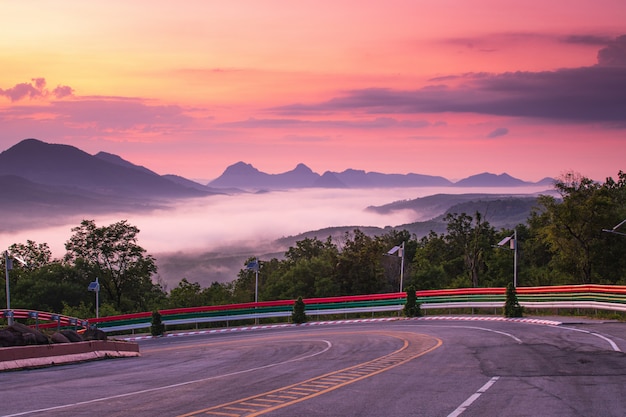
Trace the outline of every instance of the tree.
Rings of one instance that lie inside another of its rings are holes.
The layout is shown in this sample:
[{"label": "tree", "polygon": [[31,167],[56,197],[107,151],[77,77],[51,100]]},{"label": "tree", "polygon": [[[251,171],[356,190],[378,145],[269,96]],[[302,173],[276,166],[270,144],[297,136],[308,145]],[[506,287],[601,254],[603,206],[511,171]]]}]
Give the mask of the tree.
[{"label": "tree", "polygon": [[299,324],[305,323],[307,321],[307,317],[305,311],[305,304],[303,301],[302,297],[298,297],[298,298],[294,303],[292,315],[292,319],[294,323]]},{"label": "tree", "polygon": [[413,286],[409,286],[406,290],[406,302],[403,311],[405,317],[419,317],[422,315],[421,308],[420,304],[417,302],[416,291]]},{"label": "tree", "polygon": [[153,283],[151,277],[157,270],[154,257],[146,254],[146,250],[137,244],[138,228],[130,225],[124,220],[107,226],[97,227],[93,220],[83,220],[80,226],[73,228],[74,235],[65,244],[66,251],[65,260],[71,263],[84,273],[94,278],[98,277],[106,295],[116,308],[122,311],[145,310],[151,305],[152,299],[162,297],[164,292],[160,286]]},{"label": "tree", "polygon": [[504,308],[504,316],[510,318],[515,318],[523,316],[523,307],[519,303],[517,297],[515,288],[513,283],[508,283],[506,290],[506,298]]},{"label": "tree", "polygon": [[444,221],[448,222],[446,241],[458,253],[462,256],[463,261],[469,282],[473,287],[478,287],[480,283],[479,274],[485,270],[484,253],[490,248],[495,232],[488,222],[483,220],[481,215],[478,211],[473,218],[464,213],[459,214],[455,213],[450,213],[445,216]]},{"label": "tree", "polygon": [[622,204],[626,187],[626,179],[620,171],[620,181],[616,182],[608,178],[604,186],[576,173],[568,173],[555,183],[555,187],[561,196],[560,200],[548,195],[539,196],[540,208],[532,213],[531,223],[535,228],[535,232],[546,242],[552,255],[552,262],[555,267],[569,276],[571,281],[586,284],[603,280],[603,276],[615,276],[614,280],[624,276],[624,264],[616,271],[616,265],[623,256],[623,250],[620,254],[619,248],[624,248],[624,243],[616,240],[610,241],[611,237],[601,231],[609,225],[615,225],[621,220],[619,216],[624,213]]},{"label": "tree", "polygon": [[14,256],[16,255],[25,261],[25,264],[20,264],[20,269],[31,271],[47,265],[51,263],[52,256],[51,251],[47,243],[38,244],[31,240],[27,240],[26,244],[17,243],[13,244],[9,247],[9,253]]},{"label": "tree", "polygon": [[165,330],[165,326],[162,322],[162,318],[161,314],[157,311],[153,311],[152,315],[151,324],[151,328],[150,326],[152,336],[161,336],[164,334]]},{"label": "tree", "polygon": [[16,281],[11,290],[12,300],[12,306],[16,308],[24,308],[43,311],[61,313],[65,305],[78,306],[82,303],[93,303],[92,294],[86,290],[90,281],[72,267],[56,261],[33,270],[22,272],[19,280]]},{"label": "tree", "polygon": [[185,278],[183,278],[176,287],[171,290],[169,296],[169,303],[171,308],[195,307],[202,306],[207,304],[200,284],[196,282],[191,283]]},{"label": "tree", "polygon": [[346,242],[343,249],[338,257],[337,271],[337,275],[339,283],[339,291],[341,295],[371,294],[383,292],[386,288],[383,272],[380,259],[385,251],[381,242],[366,235],[359,229],[354,229],[352,240],[347,232],[346,235]]}]

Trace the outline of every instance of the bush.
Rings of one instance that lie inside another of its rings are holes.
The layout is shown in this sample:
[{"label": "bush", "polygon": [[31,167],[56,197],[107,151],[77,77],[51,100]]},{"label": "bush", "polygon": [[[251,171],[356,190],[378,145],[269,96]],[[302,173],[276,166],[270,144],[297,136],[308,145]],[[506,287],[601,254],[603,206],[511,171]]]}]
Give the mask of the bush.
[{"label": "bush", "polygon": [[302,299],[302,297],[299,297],[294,303],[292,315],[292,319],[294,323],[299,324],[305,323],[307,321],[307,317],[305,313],[305,304]]},{"label": "bush", "polygon": [[154,336],[161,336],[164,334],[165,330],[165,326],[162,322],[161,319],[161,315],[158,311],[154,311],[152,314],[151,331],[151,335]]},{"label": "bush", "polygon": [[421,305],[417,302],[416,291],[413,286],[409,286],[406,290],[406,303],[404,307],[403,312],[405,317],[422,317]]},{"label": "bush", "polygon": [[523,306],[520,305],[518,301],[515,288],[512,283],[508,283],[506,291],[506,299],[504,307],[504,317],[510,318],[523,317]]}]

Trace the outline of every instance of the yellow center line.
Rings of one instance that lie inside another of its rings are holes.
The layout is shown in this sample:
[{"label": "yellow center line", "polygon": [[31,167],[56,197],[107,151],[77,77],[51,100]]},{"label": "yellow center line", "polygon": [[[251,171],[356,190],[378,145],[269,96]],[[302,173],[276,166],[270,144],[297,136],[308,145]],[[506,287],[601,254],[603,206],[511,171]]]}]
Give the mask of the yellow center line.
[{"label": "yellow center line", "polygon": [[[310,399],[335,390],[350,384],[376,375],[410,361],[434,350],[443,344],[440,339],[409,333],[405,334],[380,332],[383,334],[403,340],[403,346],[394,352],[372,360],[343,369],[335,371],[294,384],[249,397],[185,414],[178,417],[189,417],[201,414],[210,415],[223,415],[224,410],[232,411],[236,410],[242,412],[236,415],[227,414],[232,417],[254,417]],[[283,400],[273,405],[259,403],[263,401],[269,401],[270,398]],[[250,408],[257,404],[256,408]]]}]

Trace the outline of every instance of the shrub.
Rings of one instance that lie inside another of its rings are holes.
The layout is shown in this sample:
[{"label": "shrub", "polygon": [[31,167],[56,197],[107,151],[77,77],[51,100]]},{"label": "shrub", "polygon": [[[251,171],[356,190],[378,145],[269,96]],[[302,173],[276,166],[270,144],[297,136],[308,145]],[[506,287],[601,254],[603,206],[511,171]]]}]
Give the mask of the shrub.
[{"label": "shrub", "polygon": [[409,286],[406,290],[406,303],[404,307],[403,312],[405,317],[418,317],[422,316],[421,305],[417,302],[416,291],[413,286]]},{"label": "shrub", "polygon": [[504,307],[504,316],[508,318],[523,317],[523,306],[520,305],[518,301],[515,288],[512,283],[508,283],[506,291],[506,299]]},{"label": "shrub", "polygon": [[307,321],[307,317],[305,311],[305,303],[303,302],[302,297],[298,297],[298,298],[294,303],[292,315],[292,319],[294,323],[299,324],[305,323]]},{"label": "shrub", "polygon": [[151,335],[154,336],[161,336],[164,334],[165,330],[165,325],[163,324],[161,319],[161,315],[158,311],[154,311],[152,314],[151,331]]}]

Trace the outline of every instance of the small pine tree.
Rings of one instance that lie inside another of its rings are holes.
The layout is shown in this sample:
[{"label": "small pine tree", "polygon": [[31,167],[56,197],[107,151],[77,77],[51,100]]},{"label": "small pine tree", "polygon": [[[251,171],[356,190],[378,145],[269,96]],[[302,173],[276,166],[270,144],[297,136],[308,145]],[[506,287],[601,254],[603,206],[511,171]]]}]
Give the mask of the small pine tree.
[{"label": "small pine tree", "polygon": [[163,324],[161,319],[161,315],[158,311],[154,311],[152,314],[151,331],[151,335],[154,336],[161,336],[164,334],[165,330],[165,325]]},{"label": "small pine tree", "polygon": [[506,299],[504,307],[504,317],[510,318],[523,317],[523,306],[520,305],[518,301],[515,288],[512,283],[508,283],[506,291]]},{"label": "small pine tree", "polygon": [[406,303],[404,307],[403,312],[405,317],[422,317],[421,305],[417,302],[416,291],[414,287],[410,286],[406,290]]},{"label": "small pine tree", "polygon": [[307,322],[307,317],[305,311],[305,304],[302,299],[302,297],[298,297],[298,299],[294,302],[292,315],[292,319],[295,324],[301,324]]}]

